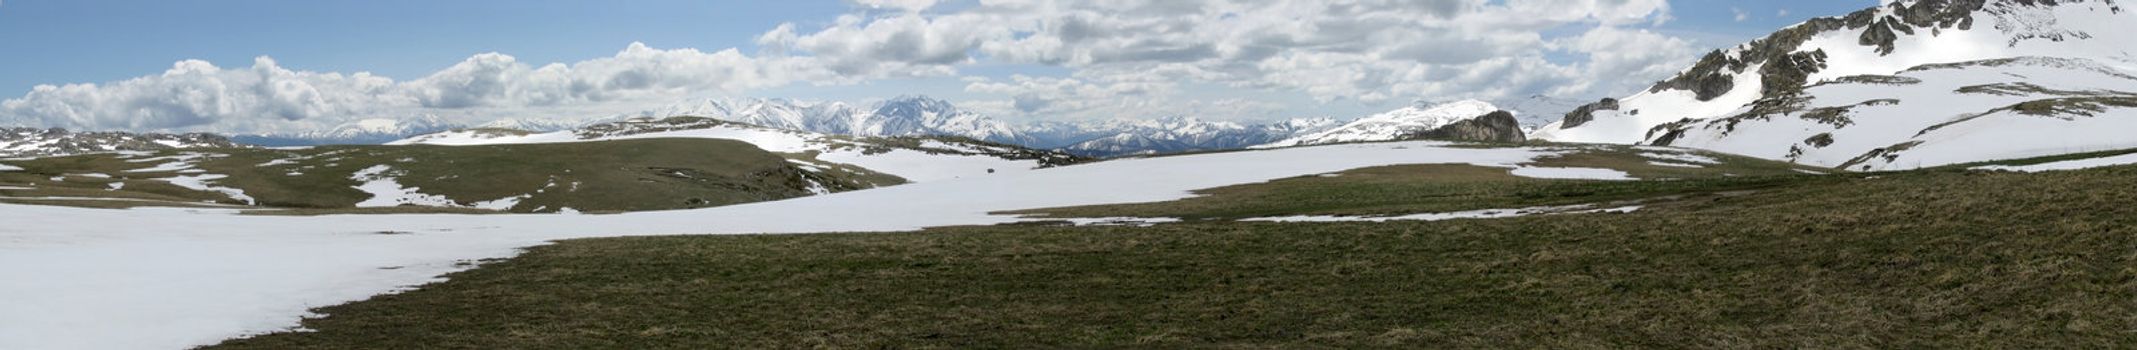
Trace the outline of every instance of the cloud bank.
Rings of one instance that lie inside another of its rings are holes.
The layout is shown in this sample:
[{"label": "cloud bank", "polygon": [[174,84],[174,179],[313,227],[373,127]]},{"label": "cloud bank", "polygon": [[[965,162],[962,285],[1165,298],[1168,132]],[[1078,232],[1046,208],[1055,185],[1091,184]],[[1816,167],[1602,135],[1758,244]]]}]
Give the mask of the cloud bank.
[{"label": "cloud bank", "polygon": [[[1197,92],[1204,87],[1298,96],[1307,103],[1402,104],[1414,99],[1490,98],[1540,94],[1583,97],[1632,91],[1677,70],[1697,54],[1687,41],[1647,30],[1672,19],[1665,0],[976,0],[949,6],[933,0],[848,0],[856,11],[822,25],[782,24],[757,36],[752,54],[733,48],[710,52],[689,49],[657,49],[634,43],[612,56],[571,63],[530,64],[501,53],[480,54],[425,77],[400,81],[370,74],[294,71],[261,56],[248,67],[219,67],[206,61],[180,61],[161,74],[108,83],[39,86],[23,96],[0,101],[0,124],[102,129],[250,133],[310,130],[361,119],[443,115],[472,120],[646,108],[691,95],[736,94],[801,84],[855,84],[907,78],[963,79],[970,109],[1035,118],[1154,117],[1176,115],[1221,118],[1299,108],[1253,99]],[[1057,66],[1070,73],[967,76],[960,69],[981,65]]]}]

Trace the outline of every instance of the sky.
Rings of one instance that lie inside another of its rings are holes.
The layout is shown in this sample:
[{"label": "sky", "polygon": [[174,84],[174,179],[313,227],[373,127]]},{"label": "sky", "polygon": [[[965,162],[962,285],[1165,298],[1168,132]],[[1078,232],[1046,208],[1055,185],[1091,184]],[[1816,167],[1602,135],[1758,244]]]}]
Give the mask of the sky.
[{"label": "sky", "polygon": [[0,0],[0,124],[94,130],[266,133],[313,130],[363,119],[437,116],[469,124],[500,118],[581,119],[652,109],[689,99],[745,97],[864,103],[902,95],[928,95],[1010,122],[1186,117],[1220,120],[1267,121],[1300,117],[1351,118],[1425,101],[1515,98],[1534,95],[1584,99],[1626,95],[1677,72],[1704,52],[1741,43],[1814,16],[1832,16],[1876,5],[1872,0],[801,0],[788,1],[254,0],[151,1],[115,0]]}]

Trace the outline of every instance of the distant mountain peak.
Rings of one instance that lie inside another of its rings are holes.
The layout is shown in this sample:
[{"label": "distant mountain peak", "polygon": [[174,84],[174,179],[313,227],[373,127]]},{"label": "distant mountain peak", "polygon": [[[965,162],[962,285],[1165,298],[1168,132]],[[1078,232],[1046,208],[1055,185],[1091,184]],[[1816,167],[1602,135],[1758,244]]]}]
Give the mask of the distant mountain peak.
[{"label": "distant mountain peak", "polygon": [[1489,114],[1501,110],[1491,103],[1473,99],[1466,99],[1436,104],[1420,104],[1362,118],[1339,127],[1266,144],[1271,147],[1310,145],[1349,142],[1394,140],[1436,129]]}]

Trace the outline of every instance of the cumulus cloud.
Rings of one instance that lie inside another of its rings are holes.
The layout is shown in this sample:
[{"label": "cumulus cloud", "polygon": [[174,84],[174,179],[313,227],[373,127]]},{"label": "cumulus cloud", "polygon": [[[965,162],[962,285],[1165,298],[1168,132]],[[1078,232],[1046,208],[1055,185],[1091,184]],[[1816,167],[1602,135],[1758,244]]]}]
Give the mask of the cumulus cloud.
[{"label": "cumulus cloud", "polygon": [[1213,87],[1295,96],[1294,100],[1392,105],[1418,99],[1495,98],[1537,94],[1583,97],[1629,92],[1682,68],[1697,52],[1686,41],[1647,30],[1672,19],[1666,0],[978,0],[942,7],[937,0],[849,0],[856,11],[821,24],[781,24],[755,37],[756,50],[657,49],[634,43],[611,56],[571,63],[532,64],[501,53],[479,54],[427,76],[398,80],[369,74],[296,71],[263,56],[248,67],[220,67],[204,61],[182,61],[163,73],[110,83],[39,86],[21,97],[0,101],[0,123],[77,128],[250,133],[314,129],[360,119],[438,115],[484,118],[568,113],[625,112],[691,95],[741,93],[796,84],[859,84],[883,79],[960,77],[960,69],[978,65],[1033,65],[1066,68],[1056,76],[966,77],[967,108],[1018,116],[1099,117],[1204,116],[1261,114],[1287,107],[1270,101],[1190,91]]},{"label": "cumulus cloud", "polygon": [[22,97],[0,101],[0,120],[18,124],[68,128],[178,131],[202,130],[239,133],[311,130],[367,118],[397,118],[436,114],[466,114],[495,117],[534,108],[557,107],[572,109],[614,104],[659,103],[697,92],[735,93],[802,82],[841,82],[895,75],[898,65],[838,72],[814,57],[752,57],[731,49],[708,53],[692,49],[661,50],[635,43],[612,56],[568,64],[529,65],[503,53],[478,54],[450,67],[418,79],[399,81],[366,73],[347,74],[298,71],[282,68],[273,58],[260,57],[248,68],[224,68],[198,59],[178,62],[164,73],[104,84],[41,85]]},{"label": "cumulus cloud", "polygon": [[[1590,73],[1648,72],[1624,67],[1631,64],[1670,65],[1694,53],[1679,42],[1652,40],[1622,42],[1637,45],[1617,48],[1629,51],[1648,50],[1659,55],[1621,55],[1593,50],[1573,50],[1537,33],[1582,25],[1605,36],[1669,20],[1669,4],[1661,0],[1365,0],[1343,1],[1266,0],[1123,0],[1101,1],[1039,0],[982,0],[974,7],[950,13],[849,16],[822,28],[807,31],[786,24],[758,41],[770,51],[810,56],[833,62],[905,62],[916,65],[953,67],[962,63],[985,61],[1070,67],[1078,80],[1102,84],[1131,81],[1190,80],[1242,87],[1299,91],[1320,100],[1401,101],[1423,97],[1479,97],[1550,90],[1583,94],[1611,93],[1621,85],[1599,81],[1623,76],[1595,76]],[[1553,63],[1544,56],[1565,53],[1590,54],[1589,61],[1611,60],[1603,63]],[[1479,70],[1505,73],[1494,77],[1473,74]]]},{"label": "cumulus cloud", "polygon": [[852,0],[855,4],[866,8],[875,9],[886,9],[908,11],[922,11],[934,6],[938,2],[935,0]]}]

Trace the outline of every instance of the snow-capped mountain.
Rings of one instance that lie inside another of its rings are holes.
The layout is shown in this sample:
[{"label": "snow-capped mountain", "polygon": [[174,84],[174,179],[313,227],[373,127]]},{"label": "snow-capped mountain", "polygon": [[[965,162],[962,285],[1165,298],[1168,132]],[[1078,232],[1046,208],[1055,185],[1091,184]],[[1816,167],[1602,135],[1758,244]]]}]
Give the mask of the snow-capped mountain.
[{"label": "snow-capped mountain", "polygon": [[555,119],[501,119],[472,126],[473,128],[518,130],[536,132],[549,132],[573,129],[590,123],[578,121]]},{"label": "snow-capped mountain", "polygon": [[1464,100],[1454,102],[1435,104],[1421,102],[1412,106],[1362,118],[1332,129],[1312,133],[1268,143],[1267,147],[1297,146],[1349,142],[1396,140],[1419,133],[1432,130],[1459,122],[1475,118],[1501,110],[1492,104],[1477,100]]},{"label": "snow-capped mountain", "polygon": [[1084,122],[1038,122],[1016,126],[978,113],[961,110],[949,102],[922,96],[904,96],[860,107],[842,102],[807,102],[779,99],[714,98],[687,101],[656,109],[609,119],[697,116],[774,128],[829,134],[868,136],[952,136],[1045,149],[1060,149],[1083,155],[1101,156],[1234,149],[1267,143],[1336,125],[1332,119],[1322,118],[1297,119],[1267,124],[1246,124],[1181,117],[1146,120],[1115,120]]},{"label": "snow-capped mountain", "polygon": [[959,110],[949,102],[922,96],[902,96],[863,107],[837,102],[805,102],[782,99],[713,98],[685,101],[661,108],[610,118],[614,120],[633,118],[661,118],[679,116],[696,116],[774,128],[833,134],[863,136],[956,136],[1001,143],[1024,144],[1031,141],[1010,125],[976,113]]},{"label": "snow-capped mountain", "polygon": [[1530,135],[1534,138],[1576,142],[1640,143],[1694,147],[1857,170],[1901,169],[1990,160],[2020,158],[2097,150],[2137,148],[2128,131],[2137,129],[2137,33],[2137,15],[2108,0],[1899,0],[1844,16],[1814,19],[1749,43],[1711,53],[1688,70],[1637,95],[1594,103]]},{"label": "snow-capped mountain", "polygon": [[1072,153],[1095,156],[1111,156],[1216,150],[1239,149],[1293,137],[1301,134],[1323,130],[1339,125],[1336,120],[1329,118],[1302,118],[1264,124],[1242,124],[1233,122],[1211,121],[1188,117],[1171,117],[1151,120],[1119,120],[1091,123],[1048,126],[1051,130],[1082,130],[1085,139],[1061,148]]},{"label": "snow-capped mountain", "polygon": [[1532,132],[1560,119],[1566,114],[1588,103],[1588,101],[1540,95],[1532,95],[1527,97],[1499,99],[1490,101],[1494,105],[1515,115],[1523,132]]},{"label": "snow-capped mountain", "polygon": [[380,118],[364,119],[342,124],[323,130],[289,133],[239,135],[232,138],[242,143],[266,146],[297,146],[339,144],[377,144],[413,136],[467,127],[466,125],[452,123],[434,115],[426,115],[418,117],[398,119]]},{"label": "snow-capped mountain", "polygon": [[48,157],[103,152],[132,151],[148,151],[195,148],[233,148],[241,146],[222,136],[202,133],[176,134],[118,132],[75,132],[62,129],[0,128],[0,158]]}]

